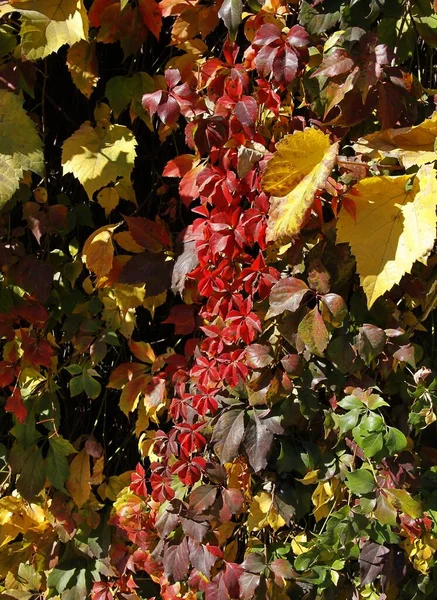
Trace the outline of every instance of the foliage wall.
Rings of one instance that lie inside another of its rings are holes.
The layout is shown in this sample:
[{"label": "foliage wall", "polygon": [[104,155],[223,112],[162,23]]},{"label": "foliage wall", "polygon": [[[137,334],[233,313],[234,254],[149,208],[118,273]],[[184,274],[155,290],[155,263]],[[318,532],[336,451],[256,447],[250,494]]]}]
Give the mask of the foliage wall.
[{"label": "foliage wall", "polygon": [[437,3],[427,0],[15,0],[0,0],[0,599],[123,600],[347,599],[418,600],[437,597],[437,361],[436,146],[437,133],[436,90]]}]

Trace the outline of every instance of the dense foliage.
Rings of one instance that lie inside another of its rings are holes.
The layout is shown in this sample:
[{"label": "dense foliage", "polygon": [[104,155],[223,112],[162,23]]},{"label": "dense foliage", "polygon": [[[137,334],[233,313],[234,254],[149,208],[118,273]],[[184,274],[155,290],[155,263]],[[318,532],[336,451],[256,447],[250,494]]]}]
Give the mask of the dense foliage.
[{"label": "dense foliage", "polygon": [[0,437],[0,599],[122,600],[385,599],[437,598],[437,348],[435,328],[437,301],[436,205],[437,118],[436,95],[437,2],[422,0],[95,0],[0,0]]}]

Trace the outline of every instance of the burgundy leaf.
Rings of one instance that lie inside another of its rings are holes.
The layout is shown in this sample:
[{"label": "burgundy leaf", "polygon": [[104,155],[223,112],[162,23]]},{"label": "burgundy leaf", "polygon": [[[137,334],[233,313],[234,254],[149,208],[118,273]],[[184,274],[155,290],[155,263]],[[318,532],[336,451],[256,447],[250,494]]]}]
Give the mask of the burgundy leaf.
[{"label": "burgundy leaf", "polygon": [[155,296],[169,289],[171,285],[171,277],[173,265],[173,261],[167,261],[164,253],[157,254],[146,251],[132,257],[126,264],[122,270],[118,279],[119,283],[124,283],[134,285],[146,284],[146,292],[147,296]]},{"label": "burgundy leaf", "polygon": [[241,443],[243,439],[245,429],[244,426],[244,411],[235,409],[223,412],[215,423],[213,432],[212,441],[215,451],[222,463],[230,462],[238,455]]},{"label": "burgundy leaf", "polygon": [[270,308],[267,315],[269,318],[280,314],[287,310],[294,313],[299,307],[303,298],[310,290],[304,281],[301,280],[294,277],[279,280],[272,288],[270,296]]},{"label": "burgundy leaf", "polygon": [[187,538],[184,537],[180,543],[170,545],[165,548],[163,559],[165,577],[173,579],[173,581],[178,582],[182,581],[186,576],[188,572],[190,564],[189,559],[189,551]]}]

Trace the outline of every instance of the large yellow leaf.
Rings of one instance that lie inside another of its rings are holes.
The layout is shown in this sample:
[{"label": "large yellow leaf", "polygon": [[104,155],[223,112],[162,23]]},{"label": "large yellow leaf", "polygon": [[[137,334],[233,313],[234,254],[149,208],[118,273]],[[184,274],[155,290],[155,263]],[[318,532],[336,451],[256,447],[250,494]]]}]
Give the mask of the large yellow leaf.
[{"label": "large yellow leaf", "polygon": [[90,43],[84,39],[71,46],[67,55],[67,65],[74,84],[88,99],[91,95],[93,90],[99,80],[98,71],[98,63],[96,53],[96,41]]},{"label": "large yellow leaf", "polygon": [[91,480],[90,465],[90,458],[85,449],[83,449],[75,456],[70,465],[70,473],[65,485],[66,488],[79,509],[88,499],[91,491],[90,478]]},{"label": "large yellow leaf", "polygon": [[400,281],[403,275],[410,272],[415,260],[425,262],[434,245],[436,226],[437,183],[436,172],[430,165],[425,165],[418,171],[411,190],[406,191],[406,187],[410,179],[408,175],[396,177],[383,176],[363,179],[354,188],[358,195],[353,197],[356,204],[356,223],[344,209],[340,213],[337,226],[337,243],[349,243],[357,261],[357,270],[370,307],[378,298]]},{"label": "large yellow leaf", "polygon": [[38,135],[33,122],[22,107],[22,101],[17,95],[5,90],[0,90],[0,208],[10,199],[19,186],[19,181],[22,177],[25,170],[29,170],[41,174],[44,168],[44,160],[41,141]]},{"label": "large yellow leaf", "polygon": [[375,158],[379,157],[392,156],[398,159],[401,164],[407,169],[413,166],[420,166],[437,160],[437,154],[434,150],[435,141],[437,137],[437,112],[430,118],[426,120],[418,126],[384,130],[361,138],[353,146],[355,152],[360,153],[367,154]]},{"label": "large yellow leaf", "polygon": [[108,225],[97,229],[94,233],[89,236],[84,245],[82,252],[82,258],[89,270],[95,273],[98,277],[102,277],[108,274],[112,267],[114,255],[114,249],[112,241],[112,233],[117,226],[112,225]]},{"label": "large yellow leaf", "polygon": [[84,123],[73,135],[64,142],[62,156],[62,162],[64,174],[71,173],[82,183],[90,199],[96,191],[121,177],[129,178],[133,167],[136,154],[135,150],[137,143],[133,134],[127,127],[120,125],[113,125],[105,120],[100,120],[95,128],[91,127],[88,123]]},{"label": "large yellow leaf", "polygon": [[87,13],[83,4],[83,0],[29,0],[24,2],[17,0],[13,0],[9,3],[13,8],[21,13],[21,45],[22,53],[30,60],[36,60],[44,58],[50,54],[57,51],[65,44],[72,45],[82,39],[87,39],[89,26]]},{"label": "large yellow leaf", "polygon": [[307,129],[303,131],[298,131],[283,138],[277,145],[275,154],[268,164],[262,179],[262,187],[264,191],[274,196],[285,196],[324,159],[326,153],[330,147],[329,136],[316,129]]},{"label": "large yellow leaf", "polygon": [[270,200],[270,207],[268,225],[266,235],[267,241],[274,241],[285,236],[289,237],[293,237],[299,234],[306,214],[313,202],[317,189],[323,187],[327,178],[330,174],[335,163],[339,147],[338,142],[327,148],[325,153],[321,159],[287,196],[281,197],[272,197]]}]

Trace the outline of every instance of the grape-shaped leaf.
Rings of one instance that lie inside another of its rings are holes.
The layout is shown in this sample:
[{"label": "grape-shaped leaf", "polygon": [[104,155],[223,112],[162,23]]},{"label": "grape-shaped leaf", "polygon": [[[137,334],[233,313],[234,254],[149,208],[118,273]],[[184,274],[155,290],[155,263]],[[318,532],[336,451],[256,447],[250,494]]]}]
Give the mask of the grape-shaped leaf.
[{"label": "grape-shaped leaf", "polygon": [[19,97],[8,91],[0,90],[0,208],[7,202],[18,188],[20,180],[25,170],[30,170],[41,175],[44,167],[44,160],[41,141],[36,131],[34,124],[22,107],[22,102]]},{"label": "grape-shaped leaf", "polygon": [[121,177],[129,178],[132,171],[136,154],[135,148],[137,143],[133,134],[127,127],[120,125],[111,125],[104,119],[98,122],[96,128],[91,127],[88,123],[84,123],[73,135],[64,142],[62,156],[64,174],[71,173],[82,183],[90,199],[96,191]]},{"label": "grape-shaped leaf", "polygon": [[403,275],[410,272],[415,261],[425,262],[434,245],[436,226],[437,183],[435,170],[429,165],[424,165],[418,172],[411,189],[407,188],[411,177],[407,175],[396,177],[383,176],[363,179],[354,188],[357,195],[353,196],[356,206],[356,222],[344,209],[340,212],[337,228],[337,243],[348,242],[357,262],[357,270],[370,307],[382,295],[400,281]]},{"label": "grape-shaped leaf", "polygon": [[65,44],[72,45],[80,40],[87,39],[89,26],[87,13],[83,4],[83,0],[35,0],[24,2],[14,0],[10,2],[14,10],[21,12],[21,51],[30,60],[36,60],[44,58],[50,54],[57,51]]}]

